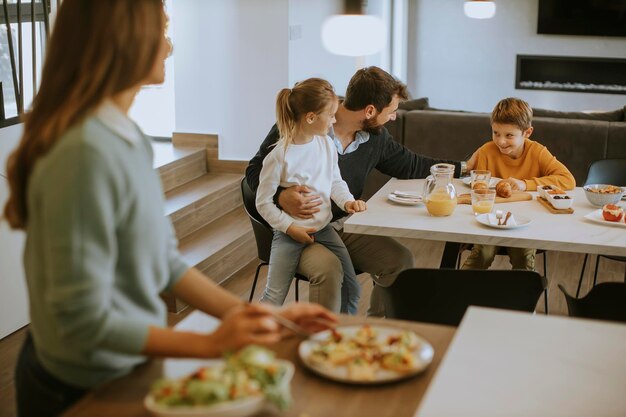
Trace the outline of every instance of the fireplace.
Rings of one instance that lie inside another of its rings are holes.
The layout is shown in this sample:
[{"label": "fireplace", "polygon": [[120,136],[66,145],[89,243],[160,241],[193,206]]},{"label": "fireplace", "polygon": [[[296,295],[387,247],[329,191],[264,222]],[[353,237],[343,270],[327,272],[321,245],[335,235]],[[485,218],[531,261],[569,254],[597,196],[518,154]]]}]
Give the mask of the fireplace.
[{"label": "fireplace", "polygon": [[619,94],[626,95],[626,59],[558,56],[543,56],[517,55],[516,76],[515,89],[566,91],[592,93]]}]

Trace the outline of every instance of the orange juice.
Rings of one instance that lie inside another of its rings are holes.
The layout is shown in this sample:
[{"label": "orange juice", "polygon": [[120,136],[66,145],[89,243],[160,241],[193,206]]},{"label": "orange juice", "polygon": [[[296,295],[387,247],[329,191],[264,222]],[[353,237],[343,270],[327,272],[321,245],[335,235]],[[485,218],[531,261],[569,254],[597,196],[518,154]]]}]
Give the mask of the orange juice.
[{"label": "orange juice", "polygon": [[457,202],[456,196],[451,197],[445,189],[436,189],[430,195],[425,202],[425,205],[430,215],[435,216],[448,216],[452,214],[456,208]]},{"label": "orange juice", "polygon": [[494,202],[493,200],[485,200],[483,201],[476,201],[472,203],[472,209],[474,213],[474,214],[479,215],[477,214],[489,213],[491,212],[493,208]]}]

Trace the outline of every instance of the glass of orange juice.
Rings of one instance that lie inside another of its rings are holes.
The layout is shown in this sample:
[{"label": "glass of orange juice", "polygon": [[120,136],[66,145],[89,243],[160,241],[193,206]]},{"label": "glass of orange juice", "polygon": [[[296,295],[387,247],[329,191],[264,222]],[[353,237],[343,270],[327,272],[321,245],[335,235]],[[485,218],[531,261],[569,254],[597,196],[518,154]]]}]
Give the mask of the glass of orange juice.
[{"label": "glass of orange juice", "polygon": [[495,203],[496,191],[492,189],[477,189],[471,191],[471,197],[472,209],[475,215],[491,212]]},{"label": "glass of orange juice", "polygon": [[491,172],[488,170],[470,170],[471,180],[471,189],[480,188],[489,188],[491,176]]}]

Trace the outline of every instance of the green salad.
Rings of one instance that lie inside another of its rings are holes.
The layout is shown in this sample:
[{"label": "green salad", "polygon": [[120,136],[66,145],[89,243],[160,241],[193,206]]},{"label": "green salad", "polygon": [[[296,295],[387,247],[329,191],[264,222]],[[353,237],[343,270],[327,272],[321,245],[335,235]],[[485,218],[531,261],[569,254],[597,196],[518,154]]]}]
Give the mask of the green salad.
[{"label": "green salad", "polygon": [[150,392],[156,403],[161,405],[174,407],[187,406],[207,406],[225,402],[257,396],[263,396],[281,409],[286,409],[291,402],[290,385],[286,379],[287,367],[277,361],[274,353],[262,347],[252,345],[226,356],[224,364],[216,367],[204,367],[199,369],[191,375],[178,379],[170,379],[164,378],[156,381],[153,385]]}]

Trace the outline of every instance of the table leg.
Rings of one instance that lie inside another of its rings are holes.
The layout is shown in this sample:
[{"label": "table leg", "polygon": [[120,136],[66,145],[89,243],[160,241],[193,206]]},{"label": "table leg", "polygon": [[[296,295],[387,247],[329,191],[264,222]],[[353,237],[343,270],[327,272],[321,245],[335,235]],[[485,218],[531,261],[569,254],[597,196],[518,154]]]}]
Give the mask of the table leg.
[{"label": "table leg", "polygon": [[440,268],[452,269],[456,269],[456,263],[460,246],[460,243],[452,242],[446,242],[442,256],[440,266]]}]

